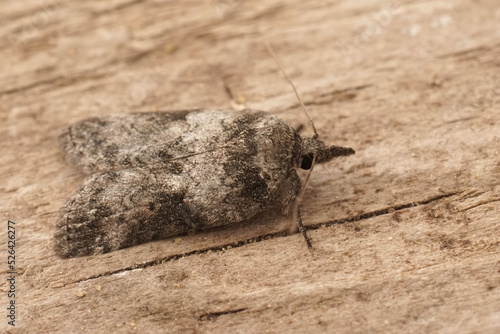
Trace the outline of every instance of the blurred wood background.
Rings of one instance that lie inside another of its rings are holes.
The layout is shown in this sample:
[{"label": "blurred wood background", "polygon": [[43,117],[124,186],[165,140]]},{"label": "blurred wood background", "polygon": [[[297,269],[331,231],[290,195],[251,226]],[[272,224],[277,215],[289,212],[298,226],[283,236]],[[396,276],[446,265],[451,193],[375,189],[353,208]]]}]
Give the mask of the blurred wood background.
[{"label": "blurred wood background", "polygon": [[[263,333],[500,333],[500,8],[496,1],[332,1],[324,2],[276,1],[123,1],[8,0],[2,4],[0,83],[0,212],[5,226],[0,233],[6,259],[7,218],[17,222],[17,325],[14,331],[2,315],[1,331],[16,333]],[[308,225],[315,249],[307,250],[301,235],[278,236],[291,222],[269,211],[251,221],[215,231],[159,241],[99,256],[62,260],[55,255],[52,240],[59,209],[83,179],[83,174],[66,164],[57,143],[58,133],[69,124],[87,117],[134,111],[245,107],[273,112],[297,128],[303,123],[310,134],[308,123],[290,87],[265,48],[265,40],[272,45],[307,104],[323,141],[356,148],[357,154],[315,169],[302,206],[304,224]],[[0,298],[1,309],[8,306],[6,283]],[[7,262],[0,264],[3,277],[7,277]]]}]

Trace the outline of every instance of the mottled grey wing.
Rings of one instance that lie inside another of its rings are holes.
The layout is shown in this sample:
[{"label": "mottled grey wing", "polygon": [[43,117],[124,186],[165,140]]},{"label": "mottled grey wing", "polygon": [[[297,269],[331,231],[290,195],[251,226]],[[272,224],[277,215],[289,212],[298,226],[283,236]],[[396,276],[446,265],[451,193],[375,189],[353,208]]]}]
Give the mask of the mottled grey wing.
[{"label": "mottled grey wing", "polygon": [[104,253],[114,250],[182,233],[201,226],[203,221],[184,201],[186,190],[186,181],[177,165],[172,164],[159,169],[154,169],[147,167],[137,167],[118,171],[92,175],[87,178],[77,192],[71,196],[61,210],[61,215],[56,223],[56,233],[55,237],[57,253],[63,257],[81,256]]},{"label": "mottled grey wing", "polygon": [[[298,135],[285,123],[278,118],[262,112],[248,111],[236,112],[206,111],[188,112],[184,119],[165,121],[162,127],[158,120],[140,117],[130,120],[126,117],[112,117],[87,121],[76,126],[70,141],[66,141],[65,145],[71,145],[67,151],[70,159],[79,158],[76,162],[93,174],[88,176],[78,191],[73,194],[61,210],[61,215],[56,224],[56,251],[63,257],[99,254],[194,230],[234,223],[250,218],[270,204],[277,203],[287,208],[300,189],[300,182],[291,163],[300,143]],[[164,141],[157,139],[165,129],[169,132]],[[137,157],[129,160],[130,164],[124,165],[124,157]],[[115,150],[106,149],[111,145],[118,145]],[[115,134],[116,140],[105,135]],[[169,157],[164,159],[157,159],[165,154]],[[126,131],[115,128],[126,127]],[[75,132],[81,134],[75,138]]]},{"label": "mottled grey wing", "polygon": [[224,131],[224,124],[232,122],[236,118],[242,115],[240,111],[192,110],[188,111],[138,113],[86,119],[71,126],[60,135],[60,142],[66,154],[67,161],[82,168],[84,172],[88,174],[134,167],[160,164],[194,154],[200,154],[206,151],[213,150],[228,140],[231,133]]}]

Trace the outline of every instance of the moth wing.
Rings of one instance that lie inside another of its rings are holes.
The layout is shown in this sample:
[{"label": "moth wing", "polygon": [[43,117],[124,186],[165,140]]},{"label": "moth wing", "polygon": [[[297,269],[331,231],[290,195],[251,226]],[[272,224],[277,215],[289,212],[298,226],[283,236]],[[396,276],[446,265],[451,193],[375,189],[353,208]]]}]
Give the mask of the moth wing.
[{"label": "moth wing", "polygon": [[[216,111],[189,112],[185,121],[188,131],[166,142],[185,156],[181,158],[170,158],[158,164],[147,164],[144,160],[157,157],[157,147],[144,144],[153,154],[141,156],[140,165],[125,168],[118,164],[118,168],[89,175],[81,187],[64,205],[57,223],[56,250],[63,257],[98,254],[194,230],[199,230],[246,220],[273,203],[288,207],[300,189],[300,182],[291,163],[299,142],[295,133],[287,124],[277,118],[261,112],[247,111],[238,112]],[[115,117],[98,120],[110,122],[116,127],[117,121]],[[96,167],[111,166],[105,159]],[[99,154],[101,159],[102,146],[94,145]],[[128,146],[130,140],[126,135],[123,140]],[[84,131],[85,136],[92,140],[89,131]],[[185,144],[189,149],[183,150],[179,143]],[[170,146],[167,154],[176,153]],[[113,158],[122,156],[124,152],[120,151]],[[102,138],[98,131],[92,135]],[[133,144],[130,149],[138,149]]]},{"label": "moth wing", "polygon": [[[185,232],[203,223],[184,201],[186,189],[183,176],[166,169],[152,169],[148,167],[135,167],[114,172],[98,173],[88,176],[80,188],[72,195],[61,209],[61,214],[56,223],[55,243],[57,253],[63,257],[84,256],[104,253]],[[174,170],[177,166],[171,166]]]},{"label": "moth wing", "polygon": [[229,133],[224,132],[224,124],[234,121],[242,112],[207,110],[189,110],[187,111],[138,113],[86,119],[72,125],[63,132],[59,138],[60,143],[65,153],[67,161],[83,169],[85,173],[90,174],[98,172],[114,171],[133,167],[160,164],[173,160],[215,149],[226,141]]}]

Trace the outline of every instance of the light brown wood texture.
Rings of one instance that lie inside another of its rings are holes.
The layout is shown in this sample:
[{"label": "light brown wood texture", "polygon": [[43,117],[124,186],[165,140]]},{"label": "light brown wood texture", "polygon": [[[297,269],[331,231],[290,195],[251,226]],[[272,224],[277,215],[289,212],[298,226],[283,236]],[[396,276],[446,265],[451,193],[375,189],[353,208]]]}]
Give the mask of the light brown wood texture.
[{"label": "light brown wood texture", "polygon": [[[11,0],[2,2],[0,82],[0,192],[2,280],[7,276],[7,218],[17,222],[17,326],[13,331],[4,315],[8,303],[5,284],[0,300],[0,331],[16,333],[481,333],[500,333],[500,10],[497,1],[339,1],[321,2],[279,1],[122,1]],[[246,107],[274,112],[295,127],[305,125],[304,135],[310,133],[310,126],[291,89],[264,45],[269,41],[300,92],[324,142],[356,148],[356,155],[315,168],[302,204],[303,219],[315,248],[308,250],[300,234],[276,235],[294,223],[275,212],[266,212],[251,221],[215,231],[159,241],[103,255],[63,260],[53,252],[53,236],[58,210],[83,180],[83,173],[66,164],[56,138],[63,127],[87,117],[138,111]]]}]

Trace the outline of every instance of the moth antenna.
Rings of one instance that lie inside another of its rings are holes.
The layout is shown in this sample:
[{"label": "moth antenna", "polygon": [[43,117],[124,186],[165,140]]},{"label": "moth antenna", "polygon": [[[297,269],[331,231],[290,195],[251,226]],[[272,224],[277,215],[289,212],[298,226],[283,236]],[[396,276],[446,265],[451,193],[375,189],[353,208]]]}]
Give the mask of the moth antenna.
[{"label": "moth antenna", "polygon": [[308,111],[295,86],[290,78],[282,66],[280,61],[274,52],[271,46],[266,41],[265,43],[266,47],[269,52],[274,59],[283,75],[284,75],[289,83],[292,87],[294,92],[305,112],[309,120],[312,127],[314,133],[313,138],[316,139],[319,137],[316,128],[310,115]]},{"label": "moth antenna", "polygon": [[[295,204],[293,210],[294,220],[297,220],[299,230],[302,234],[306,242],[308,247],[313,247],[307,234],[301,218],[300,209],[300,204],[301,202],[315,164],[316,156],[317,155],[313,155],[312,165],[307,174],[306,179],[296,199]],[[312,139],[317,139],[319,136],[311,116],[310,116],[309,112],[292,81],[284,69],[278,57],[277,57],[269,43],[265,42],[266,47],[268,51],[274,59],[277,65],[284,76],[291,86],[295,94],[306,114],[309,120],[314,133]]]}]

